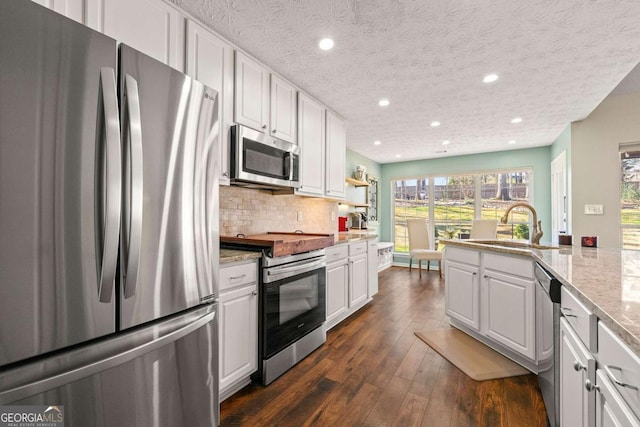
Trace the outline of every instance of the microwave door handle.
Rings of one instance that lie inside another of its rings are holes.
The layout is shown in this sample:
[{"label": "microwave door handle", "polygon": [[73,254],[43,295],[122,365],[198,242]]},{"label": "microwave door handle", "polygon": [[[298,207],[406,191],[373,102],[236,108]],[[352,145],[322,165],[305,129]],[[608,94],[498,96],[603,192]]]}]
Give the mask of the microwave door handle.
[{"label": "microwave door handle", "polygon": [[[96,174],[100,174],[98,179],[99,187],[95,193],[100,207],[96,210],[99,246],[96,256],[98,265],[98,297],[100,302],[107,303],[111,302],[112,295],[115,284],[121,211],[121,152],[120,127],[114,68],[102,67],[100,73],[101,111],[104,115],[99,119],[104,120],[104,153],[100,147],[99,162],[96,166]],[[102,143],[97,146],[102,147]]]},{"label": "microwave door handle", "polygon": [[284,176],[285,176],[290,180],[292,179],[293,161],[293,157],[290,152],[286,152],[285,155],[284,160],[285,158],[284,167]]},{"label": "microwave door handle", "polygon": [[123,268],[124,288],[124,297],[129,298],[135,295],[137,286],[142,236],[143,192],[143,156],[141,119],[139,93],[137,81],[129,75],[125,75],[125,102],[127,125],[124,131],[129,133],[128,143],[125,148],[130,159],[129,164],[130,183],[129,188],[128,201],[125,205],[125,222],[128,226],[128,233],[123,236],[126,256],[125,264]]}]

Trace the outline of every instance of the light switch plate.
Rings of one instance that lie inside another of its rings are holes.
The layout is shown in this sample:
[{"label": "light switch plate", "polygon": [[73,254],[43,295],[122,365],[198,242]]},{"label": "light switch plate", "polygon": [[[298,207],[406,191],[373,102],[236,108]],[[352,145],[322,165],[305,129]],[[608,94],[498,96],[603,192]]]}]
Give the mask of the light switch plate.
[{"label": "light switch plate", "polygon": [[584,209],[584,213],[587,215],[603,215],[603,205],[589,204],[585,204]]}]

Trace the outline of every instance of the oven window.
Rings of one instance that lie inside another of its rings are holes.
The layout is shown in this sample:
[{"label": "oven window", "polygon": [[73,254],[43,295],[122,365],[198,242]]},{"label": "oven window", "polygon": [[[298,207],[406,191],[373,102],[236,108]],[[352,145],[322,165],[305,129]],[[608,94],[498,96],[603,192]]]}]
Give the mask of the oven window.
[{"label": "oven window", "polygon": [[281,325],[294,318],[317,307],[318,305],[318,275],[312,275],[284,284],[280,286],[279,313],[279,324]]},{"label": "oven window", "polygon": [[266,176],[277,178],[288,178],[288,165],[289,160],[287,152],[244,138],[243,143],[244,151],[243,156],[244,162],[243,169],[244,171]]}]

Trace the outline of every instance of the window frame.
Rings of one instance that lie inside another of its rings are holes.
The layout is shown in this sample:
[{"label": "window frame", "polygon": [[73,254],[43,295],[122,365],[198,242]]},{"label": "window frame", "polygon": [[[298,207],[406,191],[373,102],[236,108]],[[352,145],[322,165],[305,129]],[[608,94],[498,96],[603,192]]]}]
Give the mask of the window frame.
[{"label": "window frame", "polygon": [[[390,212],[392,213],[391,224],[391,239],[394,243],[394,254],[403,255],[408,254],[408,252],[398,251],[396,245],[396,217],[395,213],[396,203],[395,195],[396,183],[400,181],[426,179],[429,192],[429,205],[428,210],[429,214],[428,221],[430,235],[436,243],[439,237],[435,235],[436,226],[435,222],[435,178],[443,177],[468,176],[474,176],[474,219],[480,219],[482,214],[481,180],[481,176],[489,174],[498,174],[523,172],[527,172],[528,182],[528,191],[529,197],[527,203],[534,205],[534,168],[530,166],[526,167],[505,168],[470,171],[463,171],[447,173],[445,172],[428,174],[417,176],[394,177],[390,178]],[[530,230],[532,229],[532,216],[528,214],[528,220],[527,224]],[[475,195],[480,195],[480,197],[475,197]],[[405,246],[409,246],[407,241]]]}]

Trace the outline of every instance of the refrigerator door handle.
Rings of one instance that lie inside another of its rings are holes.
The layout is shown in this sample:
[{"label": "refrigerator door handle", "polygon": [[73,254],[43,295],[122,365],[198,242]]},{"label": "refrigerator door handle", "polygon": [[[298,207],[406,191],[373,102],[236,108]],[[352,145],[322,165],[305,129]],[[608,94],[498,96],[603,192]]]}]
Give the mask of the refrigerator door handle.
[{"label": "refrigerator door handle", "polygon": [[[98,360],[93,360],[76,367],[70,367],[57,374],[47,376],[41,379],[16,386],[4,391],[0,392],[0,406],[45,392],[112,368],[133,360],[153,351],[177,341],[214,320],[217,311],[212,311],[201,316],[182,327],[136,347],[127,350]],[[175,323],[184,321],[179,317]]]},{"label": "refrigerator door handle", "polygon": [[104,187],[95,193],[100,196],[102,209],[98,209],[98,215],[103,215],[103,221],[98,221],[98,233],[102,233],[97,239],[102,244],[97,253],[99,269],[98,286],[99,301],[105,303],[111,302],[115,282],[121,209],[121,154],[120,127],[114,68],[102,67],[100,77],[102,101],[102,111],[104,115],[104,128],[106,157],[105,161],[105,168],[99,167],[98,171],[104,170]]},{"label": "refrigerator door handle", "polygon": [[123,126],[127,143],[125,148],[126,152],[125,157],[129,159],[127,163],[128,168],[127,177],[128,200],[125,200],[124,224],[126,225],[123,235],[125,240],[124,244],[125,250],[125,264],[123,269],[124,297],[129,298],[135,295],[137,286],[142,236],[143,196],[143,156],[140,102],[137,82],[131,75],[126,75],[124,88],[125,92],[125,116],[126,126]]}]

